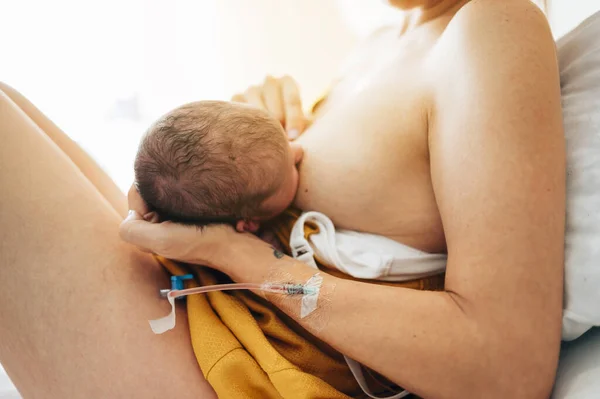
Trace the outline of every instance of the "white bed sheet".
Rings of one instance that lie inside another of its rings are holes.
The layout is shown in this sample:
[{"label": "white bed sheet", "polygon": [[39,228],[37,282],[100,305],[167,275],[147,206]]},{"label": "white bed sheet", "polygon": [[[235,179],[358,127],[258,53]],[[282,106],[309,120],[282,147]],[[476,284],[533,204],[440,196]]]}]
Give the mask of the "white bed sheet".
[{"label": "white bed sheet", "polygon": [[11,382],[2,366],[0,364],[0,399],[21,399],[21,397],[14,386]]},{"label": "white bed sheet", "polygon": [[567,342],[563,342],[561,349],[559,367],[552,399],[595,399],[600,398],[600,328],[594,328],[575,341]]}]

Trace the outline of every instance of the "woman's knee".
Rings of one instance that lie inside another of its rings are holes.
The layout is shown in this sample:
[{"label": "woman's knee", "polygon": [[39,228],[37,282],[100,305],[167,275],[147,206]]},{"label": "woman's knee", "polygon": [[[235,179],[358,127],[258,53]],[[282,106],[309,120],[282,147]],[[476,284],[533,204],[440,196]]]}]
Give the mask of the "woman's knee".
[{"label": "woman's knee", "polygon": [[[12,107],[21,108],[13,101],[13,93],[17,91],[13,88],[0,80],[0,103],[4,111],[5,107]],[[6,122],[7,122],[5,118],[1,118],[0,121],[0,126]]]},{"label": "woman's knee", "polygon": [[4,82],[2,81],[0,81],[0,94],[3,94],[2,98],[3,97],[7,97],[5,98],[10,99],[10,95],[8,94],[12,91],[14,91],[16,90]]}]

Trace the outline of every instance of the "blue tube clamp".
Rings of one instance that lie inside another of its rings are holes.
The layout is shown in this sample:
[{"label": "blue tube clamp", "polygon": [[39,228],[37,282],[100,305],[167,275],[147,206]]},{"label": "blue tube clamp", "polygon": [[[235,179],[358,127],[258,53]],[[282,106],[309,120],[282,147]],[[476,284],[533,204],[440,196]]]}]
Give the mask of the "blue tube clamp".
[{"label": "blue tube clamp", "polygon": [[[194,278],[193,274],[188,274],[184,275],[176,276],[171,276],[171,289],[162,289],[158,292],[162,298],[167,298],[168,292],[175,290],[181,290],[185,289],[184,285],[184,281],[188,280],[192,280]],[[180,299],[184,298],[183,296],[182,297],[178,297],[175,299]]]}]

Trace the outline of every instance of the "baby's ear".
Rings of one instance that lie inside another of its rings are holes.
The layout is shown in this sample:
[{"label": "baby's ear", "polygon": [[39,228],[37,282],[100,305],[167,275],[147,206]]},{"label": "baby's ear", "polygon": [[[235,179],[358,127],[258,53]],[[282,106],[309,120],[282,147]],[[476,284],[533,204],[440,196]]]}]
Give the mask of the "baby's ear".
[{"label": "baby's ear", "polygon": [[247,232],[254,233],[258,231],[260,227],[260,223],[256,221],[250,220],[245,220],[241,219],[243,220],[238,220],[236,224],[236,230],[239,232]]},{"label": "baby's ear", "polygon": [[245,224],[246,224],[245,220],[238,220],[235,226],[236,230],[236,231],[240,232],[244,232],[245,230]]},{"label": "baby's ear", "polygon": [[250,220],[246,222],[247,230],[245,230],[252,233],[256,233],[259,229],[260,227],[260,223],[254,220]]}]

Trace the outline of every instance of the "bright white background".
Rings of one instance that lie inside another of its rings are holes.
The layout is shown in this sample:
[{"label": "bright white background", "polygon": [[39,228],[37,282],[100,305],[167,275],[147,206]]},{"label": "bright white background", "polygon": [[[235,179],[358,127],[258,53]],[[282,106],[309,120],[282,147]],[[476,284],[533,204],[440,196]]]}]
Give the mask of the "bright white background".
[{"label": "bright white background", "polygon": [[[151,121],[170,109],[185,102],[202,99],[229,99],[233,93],[259,81],[267,73],[277,75],[288,73],[299,81],[305,102],[311,101],[321,93],[333,77],[344,56],[360,38],[384,22],[391,22],[397,16],[378,0],[108,0],[100,2],[81,0],[0,0],[0,79],[16,88],[29,98],[65,131],[95,157],[124,190],[132,180],[132,162],[140,136]],[[555,35],[559,37],[600,7],[600,2],[589,0],[554,0],[550,17]],[[0,366],[0,399],[17,398]]]}]

